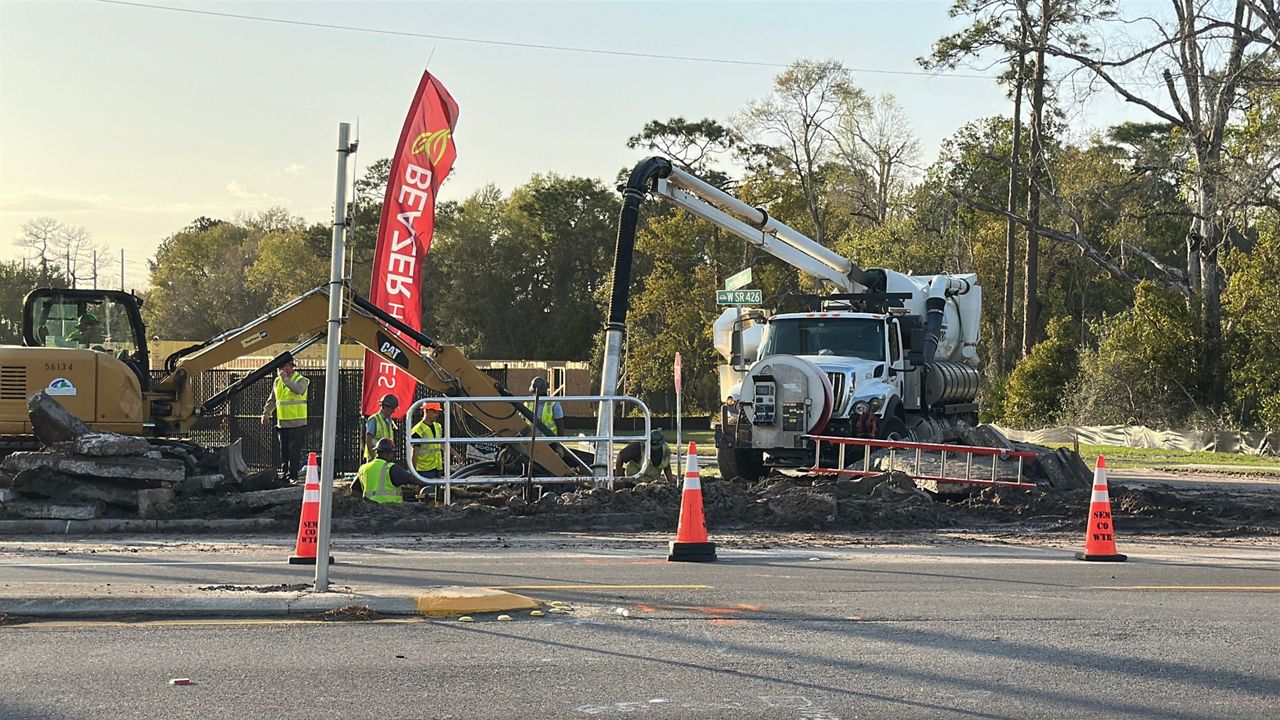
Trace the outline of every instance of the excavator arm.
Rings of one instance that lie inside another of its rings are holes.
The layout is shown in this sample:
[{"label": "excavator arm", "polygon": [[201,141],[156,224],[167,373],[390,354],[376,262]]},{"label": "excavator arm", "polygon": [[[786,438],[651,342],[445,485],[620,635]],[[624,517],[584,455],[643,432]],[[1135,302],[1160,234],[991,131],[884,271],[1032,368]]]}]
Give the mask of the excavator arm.
[{"label": "excavator arm", "polygon": [[[182,431],[192,428],[204,407],[195,399],[191,379],[199,373],[269,345],[306,335],[303,347],[322,337],[327,327],[329,288],[320,286],[241,327],[176,353],[165,361],[169,374],[147,395],[157,409],[154,419]],[[510,395],[504,386],[471,363],[456,347],[436,342],[348,290],[343,323],[343,335],[397,366],[434,392],[453,397],[478,397]],[[469,417],[497,436],[512,437],[524,434],[537,419],[519,402],[488,402],[460,405]],[[538,443],[534,451],[534,461],[549,474],[563,477],[584,474],[585,468],[572,468],[550,445]],[[253,381],[282,364],[279,357],[241,383]],[[422,352],[415,351],[402,336],[410,337],[424,347]],[[538,434],[546,436],[551,432],[541,427]],[[513,446],[524,452],[522,443]]]}]

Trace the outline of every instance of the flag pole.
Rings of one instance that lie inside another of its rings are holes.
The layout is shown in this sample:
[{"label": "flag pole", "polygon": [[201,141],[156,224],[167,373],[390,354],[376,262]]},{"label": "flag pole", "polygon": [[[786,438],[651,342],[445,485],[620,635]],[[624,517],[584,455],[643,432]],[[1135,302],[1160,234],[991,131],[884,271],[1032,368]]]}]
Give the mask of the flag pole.
[{"label": "flag pole", "polygon": [[330,560],[330,534],[337,426],[339,365],[343,298],[344,247],[346,226],[346,176],[349,157],[355,148],[349,142],[350,124],[340,122],[338,137],[338,161],[329,289],[329,308],[326,344],[326,358],[321,458],[321,492],[319,508],[316,567],[314,584],[316,592],[326,592],[329,586],[328,567]]}]

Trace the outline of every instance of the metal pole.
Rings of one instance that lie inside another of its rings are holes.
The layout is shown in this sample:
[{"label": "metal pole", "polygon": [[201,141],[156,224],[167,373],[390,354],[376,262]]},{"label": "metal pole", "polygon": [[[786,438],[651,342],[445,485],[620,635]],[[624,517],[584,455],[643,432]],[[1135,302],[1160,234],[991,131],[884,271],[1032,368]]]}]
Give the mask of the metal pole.
[{"label": "metal pole", "polygon": [[125,291],[125,251],[123,247],[121,250],[120,273],[120,290]]},{"label": "metal pole", "polygon": [[329,306],[323,416],[318,541],[315,578],[315,591],[328,592],[328,566],[330,559],[330,537],[334,465],[336,449],[338,391],[343,295],[344,246],[346,225],[346,174],[349,157],[352,151],[349,141],[350,124],[340,122],[338,136],[338,159],[329,290]]},{"label": "metal pole", "polygon": [[680,359],[680,354],[676,353],[677,360],[675,373],[676,407],[676,443],[677,449],[676,466],[673,473],[680,476],[683,466],[682,421],[682,363]]}]

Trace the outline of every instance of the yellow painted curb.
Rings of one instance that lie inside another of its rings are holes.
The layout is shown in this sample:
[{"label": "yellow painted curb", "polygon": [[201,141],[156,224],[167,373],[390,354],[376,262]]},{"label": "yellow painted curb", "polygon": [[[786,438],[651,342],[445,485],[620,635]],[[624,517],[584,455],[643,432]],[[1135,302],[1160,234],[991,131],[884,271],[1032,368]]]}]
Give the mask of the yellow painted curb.
[{"label": "yellow painted curb", "polygon": [[483,588],[465,587],[454,587],[437,588],[418,596],[416,600],[418,614],[427,617],[444,617],[483,613],[506,612],[518,610],[533,610],[540,609],[540,603],[530,598],[508,592]]}]

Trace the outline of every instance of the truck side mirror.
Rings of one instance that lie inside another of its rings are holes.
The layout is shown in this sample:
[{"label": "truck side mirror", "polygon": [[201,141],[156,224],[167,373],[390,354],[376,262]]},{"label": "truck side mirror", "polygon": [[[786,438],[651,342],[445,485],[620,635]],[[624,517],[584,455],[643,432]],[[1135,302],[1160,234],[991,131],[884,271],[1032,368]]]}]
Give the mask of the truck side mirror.
[{"label": "truck side mirror", "polygon": [[735,326],[732,332],[731,339],[731,353],[730,364],[735,371],[745,371],[747,368],[743,356],[743,332],[740,326]]}]

